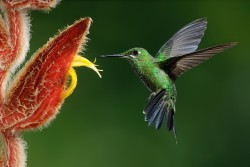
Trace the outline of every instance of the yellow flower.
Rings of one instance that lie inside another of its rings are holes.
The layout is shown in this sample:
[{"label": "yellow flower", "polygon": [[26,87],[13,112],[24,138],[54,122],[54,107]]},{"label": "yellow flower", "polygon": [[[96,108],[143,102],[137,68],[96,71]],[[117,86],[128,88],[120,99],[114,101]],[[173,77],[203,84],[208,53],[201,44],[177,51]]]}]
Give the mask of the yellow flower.
[{"label": "yellow flower", "polygon": [[68,96],[72,94],[77,84],[77,75],[73,67],[77,67],[84,66],[89,68],[93,70],[97,73],[100,78],[101,78],[101,73],[100,75],[99,71],[103,71],[98,69],[95,67],[99,65],[94,64],[96,60],[93,63],[91,62],[87,59],[79,55],[75,55],[73,60],[71,64],[71,66],[69,70],[68,74],[71,78],[71,80],[70,84],[67,89],[63,95],[63,97],[64,99],[68,97]]}]

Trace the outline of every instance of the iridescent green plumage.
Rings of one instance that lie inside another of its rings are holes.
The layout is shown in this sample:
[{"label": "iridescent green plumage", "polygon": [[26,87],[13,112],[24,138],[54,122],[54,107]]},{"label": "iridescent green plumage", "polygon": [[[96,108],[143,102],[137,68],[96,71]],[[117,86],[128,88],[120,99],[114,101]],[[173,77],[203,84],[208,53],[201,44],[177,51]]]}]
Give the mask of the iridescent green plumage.
[{"label": "iridescent green plumage", "polygon": [[103,56],[101,57],[121,57],[127,59],[130,63],[134,71],[152,93],[150,96],[148,104],[144,110],[145,118],[149,125],[154,124],[156,129],[159,129],[165,119],[167,123],[167,128],[174,131],[175,136],[176,138],[174,115],[175,111],[176,91],[174,81],[184,73],[190,69],[200,64],[204,61],[210,58],[216,54],[237,44],[235,43],[229,43],[208,48],[200,51],[196,51],[206,28],[207,20],[203,18],[190,23],[184,27],[171,37],[160,49],[154,58],[144,48],[134,48],[120,54]]}]

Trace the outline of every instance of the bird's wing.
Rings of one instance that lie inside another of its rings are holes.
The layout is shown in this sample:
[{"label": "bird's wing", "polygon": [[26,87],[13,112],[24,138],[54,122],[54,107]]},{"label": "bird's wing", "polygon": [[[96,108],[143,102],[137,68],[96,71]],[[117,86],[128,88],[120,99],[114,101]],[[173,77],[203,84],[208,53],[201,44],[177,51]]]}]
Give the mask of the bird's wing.
[{"label": "bird's wing", "polygon": [[197,49],[206,28],[207,23],[206,18],[202,18],[194,21],[185,26],[176,33],[162,46],[158,52],[155,57],[157,61],[162,61],[168,59],[172,57],[175,57],[191,53],[195,51]]},{"label": "bird's wing", "polygon": [[184,73],[190,69],[200,64],[206,60],[212,57],[218,53],[223,51],[236,45],[238,43],[234,42],[230,42],[232,43],[228,43],[221,45],[219,45],[201,50],[188,54],[177,57],[172,57],[164,61],[158,62],[157,63],[161,69],[163,69],[170,77],[170,78],[174,80],[181,76]]}]

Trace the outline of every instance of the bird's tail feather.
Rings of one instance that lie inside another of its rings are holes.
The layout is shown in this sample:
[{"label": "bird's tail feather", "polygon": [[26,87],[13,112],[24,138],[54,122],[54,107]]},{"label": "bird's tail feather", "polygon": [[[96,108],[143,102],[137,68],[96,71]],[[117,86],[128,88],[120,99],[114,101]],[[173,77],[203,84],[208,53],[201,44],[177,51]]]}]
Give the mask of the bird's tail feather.
[{"label": "bird's tail feather", "polygon": [[151,98],[148,104],[144,110],[145,118],[146,121],[148,121],[148,125],[151,126],[151,125],[155,125],[155,129],[159,129],[164,121],[165,118],[167,124],[167,128],[169,131],[173,130],[176,139],[176,134],[174,117],[175,109],[174,103],[172,99],[169,99],[166,93],[166,90],[163,89],[157,93],[153,98]]}]

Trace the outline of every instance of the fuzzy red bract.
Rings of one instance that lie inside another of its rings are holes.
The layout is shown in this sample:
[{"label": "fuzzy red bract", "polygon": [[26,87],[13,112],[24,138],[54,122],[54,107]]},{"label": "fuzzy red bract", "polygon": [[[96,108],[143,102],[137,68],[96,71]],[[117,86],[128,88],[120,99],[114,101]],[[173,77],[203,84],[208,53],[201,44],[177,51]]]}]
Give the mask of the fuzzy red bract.
[{"label": "fuzzy red bract", "polygon": [[[26,165],[25,147],[25,143],[20,137],[20,132],[33,129],[40,128],[50,122],[56,115],[65,98],[64,94],[66,90],[66,82],[74,57],[81,51],[82,46],[85,42],[91,22],[90,18],[80,19],[72,25],[68,27],[53,38],[45,45],[35,53],[32,57],[14,77],[14,80],[11,76],[16,67],[24,60],[29,47],[29,19],[27,13],[28,9],[37,9],[35,10],[48,9],[56,5],[57,0],[47,0],[43,1],[39,0],[0,0],[0,5],[1,9],[4,13],[4,18],[0,17],[0,84],[1,88],[0,93],[0,132],[3,146],[0,151],[0,167],[22,167]],[[93,68],[97,71],[93,63]],[[76,86],[75,80],[73,87]],[[70,91],[72,92],[72,86]]]},{"label": "fuzzy red bract", "polygon": [[0,129],[12,129],[12,131],[17,130],[26,130],[39,127],[45,124],[48,120],[52,119],[57,112],[57,108],[63,102],[62,95],[66,80],[67,74],[73,58],[77,52],[82,40],[83,41],[92,19],[87,18],[80,20],[73,25],[69,27],[64,31],[50,41],[34,55],[33,59],[28,62],[20,72],[18,78],[14,81],[13,86],[10,90],[3,105],[4,110],[1,112],[3,113],[2,120],[0,124]]}]

